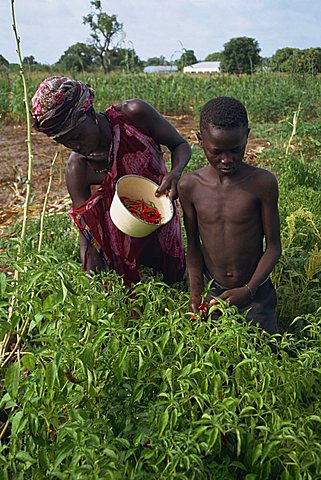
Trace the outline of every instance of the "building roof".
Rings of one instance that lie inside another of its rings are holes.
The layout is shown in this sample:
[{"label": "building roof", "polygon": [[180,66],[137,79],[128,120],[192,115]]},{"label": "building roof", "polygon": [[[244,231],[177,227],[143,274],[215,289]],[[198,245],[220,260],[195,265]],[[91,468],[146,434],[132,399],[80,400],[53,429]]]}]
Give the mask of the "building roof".
[{"label": "building roof", "polygon": [[219,72],[220,70],[220,61],[208,62],[203,61],[205,62],[200,62],[195,64],[184,67],[184,73],[191,73],[195,72],[196,73],[215,72]]},{"label": "building roof", "polygon": [[162,72],[166,73],[171,72],[177,72],[177,66],[171,65],[165,66],[161,65],[157,65],[153,66],[154,65],[149,65],[151,66],[144,67],[144,72],[147,73],[157,73]]}]

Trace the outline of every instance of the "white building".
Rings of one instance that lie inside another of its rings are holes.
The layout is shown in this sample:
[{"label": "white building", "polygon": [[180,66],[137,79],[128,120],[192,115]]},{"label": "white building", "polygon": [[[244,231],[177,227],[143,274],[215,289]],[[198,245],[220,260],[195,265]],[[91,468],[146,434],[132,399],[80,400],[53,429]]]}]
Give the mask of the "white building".
[{"label": "white building", "polygon": [[149,65],[151,66],[148,66],[144,67],[144,72],[147,73],[170,73],[177,72],[177,66],[172,65],[164,66],[163,65],[155,66]]},{"label": "white building", "polygon": [[220,71],[220,62],[218,61],[215,61],[211,62],[201,62],[191,65],[184,67],[183,72],[186,73],[219,73]]}]

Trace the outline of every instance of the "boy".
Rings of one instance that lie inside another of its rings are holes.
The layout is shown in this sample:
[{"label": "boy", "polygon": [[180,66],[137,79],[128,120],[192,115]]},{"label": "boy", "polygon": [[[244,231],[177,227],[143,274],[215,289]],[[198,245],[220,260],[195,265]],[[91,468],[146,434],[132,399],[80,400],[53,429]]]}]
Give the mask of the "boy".
[{"label": "boy", "polygon": [[247,113],[243,104],[231,97],[219,97],[206,102],[201,111],[200,121],[199,144],[203,149],[209,165],[183,176],[178,183],[179,198],[183,209],[185,226],[187,237],[187,261],[190,289],[190,305],[193,312],[198,312],[205,283],[213,280],[211,294],[220,298],[238,307],[241,312],[250,309],[246,319],[260,325],[263,329],[272,334],[278,332],[276,317],[276,293],[269,276],[281,254],[281,248],[278,206],[278,188],[276,179],[272,173],[243,162],[249,131]]}]

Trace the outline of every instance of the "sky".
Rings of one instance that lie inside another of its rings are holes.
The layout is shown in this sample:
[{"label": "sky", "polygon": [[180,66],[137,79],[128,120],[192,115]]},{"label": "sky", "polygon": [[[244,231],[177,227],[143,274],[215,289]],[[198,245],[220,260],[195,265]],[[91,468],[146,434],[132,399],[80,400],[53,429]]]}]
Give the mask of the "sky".
[{"label": "sky", "polygon": [[[222,51],[225,44],[232,38],[243,36],[254,38],[258,43],[263,57],[271,57],[279,48],[290,47],[302,49],[313,47],[321,47],[321,0],[116,0],[102,0],[103,10],[110,14],[115,14],[123,26],[124,34],[122,39],[124,48],[134,48],[140,59],[163,56],[168,60],[179,58],[184,49],[193,50],[198,60],[202,60],[210,53]],[[90,27],[82,24],[83,16],[90,12],[90,0],[14,0],[14,6],[18,33],[21,40],[20,46],[23,57],[33,55],[36,61],[46,64],[52,64],[58,61],[61,55],[72,45],[78,42],[90,43]],[[12,27],[11,0],[0,0],[0,53],[11,63],[17,63],[16,45]]]}]

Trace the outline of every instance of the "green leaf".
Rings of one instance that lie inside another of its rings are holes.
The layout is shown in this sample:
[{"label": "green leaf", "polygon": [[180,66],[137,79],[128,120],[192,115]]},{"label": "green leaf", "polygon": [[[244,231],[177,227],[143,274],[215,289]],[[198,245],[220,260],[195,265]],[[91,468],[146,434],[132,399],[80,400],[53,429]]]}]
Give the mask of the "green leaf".
[{"label": "green leaf", "polygon": [[252,414],[255,409],[255,408],[251,406],[247,406],[243,408],[240,413],[239,416],[242,416],[248,414]]},{"label": "green leaf", "polygon": [[259,443],[254,450],[252,454],[252,465],[255,465],[259,458],[262,454],[263,444],[261,443]]},{"label": "green leaf", "polygon": [[21,431],[22,431],[27,422],[28,418],[24,415],[23,411],[18,411],[12,418],[11,423],[12,421],[12,426],[11,430],[12,436],[18,435],[17,434]]},{"label": "green leaf", "polygon": [[3,297],[7,287],[7,281],[6,276],[3,272],[1,273],[0,274],[0,293],[1,297]]},{"label": "green leaf", "polygon": [[56,364],[52,361],[51,362],[47,364],[45,371],[45,375],[47,386],[49,391],[52,391],[54,386],[55,381],[57,377],[57,368]]},{"label": "green leaf", "polygon": [[169,339],[170,335],[170,331],[166,331],[162,336],[160,339],[160,346],[162,351],[164,350],[167,343]]},{"label": "green leaf", "polygon": [[207,454],[212,450],[218,438],[219,430],[217,427],[210,428],[207,442],[208,447],[207,448]]},{"label": "green leaf", "polygon": [[11,364],[8,369],[5,376],[5,383],[8,391],[10,395],[13,399],[17,396],[19,386],[20,376],[20,366],[18,362],[14,362],[16,363]]},{"label": "green leaf", "polygon": [[159,420],[159,430],[160,428],[159,435],[161,436],[164,431],[166,428],[168,424],[169,420],[169,416],[168,409],[166,409],[162,414]]},{"label": "green leaf", "polygon": [[182,350],[184,346],[184,340],[181,340],[181,341],[177,346],[175,349],[173,356],[173,358],[174,358],[179,355]]},{"label": "green leaf", "polygon": [[18,460],[24,463],[31,463],[29,464],[35,463],[36,460],[32,458],[30,454],[28,452],[24,451],[19,451],[18,453],[17,451],[16,457]]},{"label": "green leaf", "polygon": [[118,352],[119,348],[119,342],[118,338],[114,337],[113,336],[110,340],[108,345],[110,350],[112,354],[116,354]]},{"label": "green leaf", "polygon": [[310,421],[315,421],[321,423],[321,417],[316,415],[311,415],[307,417],[307,420]]},{"label": "green leaf", "polygon": [[209,427],[205,425],[197,427],[194,433],[192,438],[194,439],[192,440],[195,440],[199,438]]},{"label": "green leaf", "polygon": [[31,371],[32,371],[35,369],[36,359],[34,355],[35,354],[29,353],[28,354],[23,356],[22,359],[22,363],[25,368]]},{"label": "green leaf", "polygon": [[104,453],[108,456],[115,460],[118,460],[118,456],[117,455],[112,449],[108,448],[104,448],[103,453]]}]

